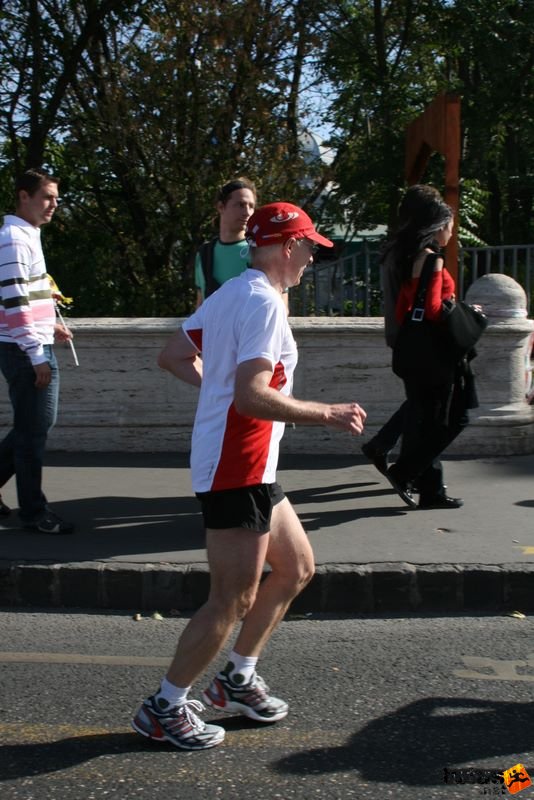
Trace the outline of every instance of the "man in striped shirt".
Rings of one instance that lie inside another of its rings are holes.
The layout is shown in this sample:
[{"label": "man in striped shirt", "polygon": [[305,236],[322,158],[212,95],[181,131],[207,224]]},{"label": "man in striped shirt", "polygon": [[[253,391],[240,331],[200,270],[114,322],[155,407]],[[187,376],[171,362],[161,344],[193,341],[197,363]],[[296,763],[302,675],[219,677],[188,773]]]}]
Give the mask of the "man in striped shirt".
[{"label": "man in striped shirt", "polygon": [[[54,339],[65,342],[73,336],[68,329],[56,322],[56,315],[40,239],[40,227],[51,220],[58,203],[58,179],[41,170],[28,170],[16,180],[16,213],[5,217],[0,232],[0,368],[7,382],[14,415],[13,427],[0,443],[0,488],[15,474],[19,506],[19,514],[23,527],[43,533],[64,534],[73,532],[73,525],[64,521],[50,510],[42,490],[42,467],[47,435],[56,420],[59,384],[59,375],[53,348]],[[8,507],[2,504],[3,516],[9,513]]]}]

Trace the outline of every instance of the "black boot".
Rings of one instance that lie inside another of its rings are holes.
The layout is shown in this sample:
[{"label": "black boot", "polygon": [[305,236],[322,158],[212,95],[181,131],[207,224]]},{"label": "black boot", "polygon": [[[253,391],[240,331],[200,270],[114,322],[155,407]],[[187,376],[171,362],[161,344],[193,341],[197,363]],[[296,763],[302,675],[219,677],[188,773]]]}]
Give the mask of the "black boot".
[{"label": "black boot", "polygon": [[362,445],[361,449],[363,453],[373,464],[380,473],[386,475],[388,468],[387,452],[375,446],[372,441]]}]

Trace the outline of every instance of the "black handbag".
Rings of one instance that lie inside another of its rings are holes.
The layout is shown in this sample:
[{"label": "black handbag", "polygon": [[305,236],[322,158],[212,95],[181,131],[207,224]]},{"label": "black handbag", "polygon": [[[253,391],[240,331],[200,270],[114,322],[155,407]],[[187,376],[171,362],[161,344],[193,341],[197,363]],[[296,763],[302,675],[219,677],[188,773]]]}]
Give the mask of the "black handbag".
[{"label": "black handbag", "polygon": [[451,351],[461,358],[473,348],[486,328],[488,323],[487,317],[481,312],[462,301],[444,300],[442,304],[442,321],[446,334],[446,340],[449,344]]},{"label": "black handbag", "polygon": [[480,337],[487,324],[487,317],[463,302],[448,300],[442,302],[442,320],[430,321],[425,319],[425,304],[427,287],[433,270],[437,254],[432,254],[426,257],[420,276],[412,311],[407,314],[401,326],[394,345],[392,367],[395,374],[402,378],[424,374],[429,381],[440,382],[449,378],[453,374],[455,366],[473,347]]}]

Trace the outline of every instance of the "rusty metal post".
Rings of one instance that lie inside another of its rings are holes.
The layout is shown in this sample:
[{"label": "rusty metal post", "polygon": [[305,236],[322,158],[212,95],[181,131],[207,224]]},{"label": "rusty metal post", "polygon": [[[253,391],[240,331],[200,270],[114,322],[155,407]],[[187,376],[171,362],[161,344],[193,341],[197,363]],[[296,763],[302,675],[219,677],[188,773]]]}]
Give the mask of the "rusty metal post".
[{"label": "rusty metal post", "polygon": [[457,94],[439,93],[421,115],[414,120],[406,129],[405,174],[409,185],[420,182],[426,169],[430,157],[433,152],[440,152],[445,158],[445,179],[444,198],[454,211],[455,223],[452,236],[445,253],[445,261],[447,268],[457,283],[458,277],[458,236],[460,148],[461,144],[460,131],[461,118],[460,113],[461,100]]}]

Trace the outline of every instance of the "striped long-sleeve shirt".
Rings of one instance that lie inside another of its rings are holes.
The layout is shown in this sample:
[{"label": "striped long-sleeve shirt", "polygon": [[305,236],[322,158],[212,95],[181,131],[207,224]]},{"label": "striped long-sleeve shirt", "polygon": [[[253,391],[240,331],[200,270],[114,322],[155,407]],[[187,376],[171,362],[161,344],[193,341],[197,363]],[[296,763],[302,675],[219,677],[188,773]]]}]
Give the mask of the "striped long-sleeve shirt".
[{"label": "striped long-sleeve shirt", "polygon": [[34,366],[46,361],[42,345],[54,343],[55,310],[41,245],[40,230],[16,215],[7,215],[0,230],[0,342],[16,343],[27,354]]}]

